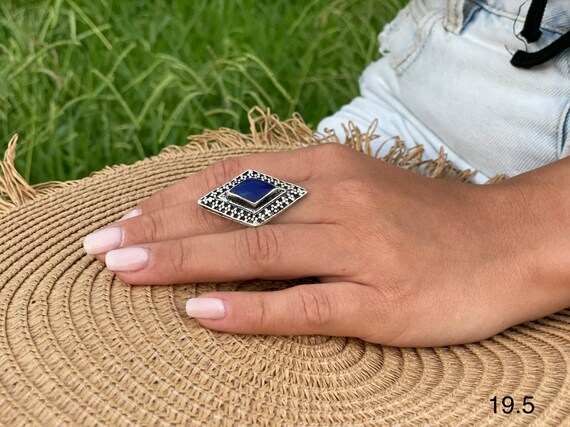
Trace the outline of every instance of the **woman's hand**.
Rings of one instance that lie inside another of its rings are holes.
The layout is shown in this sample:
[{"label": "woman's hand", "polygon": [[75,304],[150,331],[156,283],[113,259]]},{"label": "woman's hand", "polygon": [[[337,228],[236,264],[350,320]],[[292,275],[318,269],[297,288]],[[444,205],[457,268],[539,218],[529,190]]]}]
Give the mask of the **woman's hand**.
[{"label": "woman's hand", "polygon": [[[277,335],[302,335],[313,334],[358,337],[370,342],[400,346],[433,346],[472,342],[486,338],[515,324],[563,309],[565,302],[552,300],[540,282],[548,279],[540,273],[538,253],[542,247],[520,230],[534,219],[522,209],[520,193],[510,184],[479,186],[425,178],[334,142],[285,152],[246,155],[221,161],[151,196],[126,218],[85,238],[85,250],[96,255],[127,284],[163,284],[230,281],[254,279],[287,279],[317,276],[322,283],[301,285],[275,292],[211,292],[190,300],[186,309],[205,327],[220,331]],[[200,197],[248,169],[253,169],[299,185],[309,190],[305,197],[264,226],[250,228],[206,211],[196,203]]]}]

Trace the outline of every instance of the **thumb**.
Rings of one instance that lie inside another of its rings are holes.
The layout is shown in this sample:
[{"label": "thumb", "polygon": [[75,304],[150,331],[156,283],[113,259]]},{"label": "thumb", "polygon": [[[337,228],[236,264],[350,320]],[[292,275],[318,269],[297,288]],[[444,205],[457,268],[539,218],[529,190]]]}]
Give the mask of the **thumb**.
[{"label": "thumb", "polygon": [[375,311],[371,306],[377,297],[371,288],[354,283],[342,282],[298,285],[284,290],[267,292],[218,292],[206,293],[188,300],[186,307],[187,314],[192,317],[196,317],[200,324],[207,328],[220,331],[247,334],[284,335],[305,335],[358,336],[368,335],[364,328],[374,327],[370,321]]}]

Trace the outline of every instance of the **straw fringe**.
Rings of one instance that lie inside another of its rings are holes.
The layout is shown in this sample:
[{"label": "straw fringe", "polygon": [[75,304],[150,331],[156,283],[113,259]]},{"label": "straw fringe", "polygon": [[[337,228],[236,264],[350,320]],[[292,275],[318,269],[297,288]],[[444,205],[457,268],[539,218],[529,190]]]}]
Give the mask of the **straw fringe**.
[{"label": "straw fringe", "polygon": [[8,212],[29,201],[46,194],[50,194],[60,188],[68,186],[77,181],[52,181],[31,185],[21,176],[15,167],[16,148],[19,135],[15,133],[10,140],[7,148],[4,154],[4,160],[0,162],[0,215]]},{"label": "straw fringe", "polygon": [[0,175],[0,210],[8,210],[36,196],[36,192],[25,180],[18,172],[15,168],[14,163],[16,147],[18,136],[16,133],[11,139],[8,144],[7,150],[4,154],[4,159],[0,164],[2,175]]},{"label": "straw fringe", "polygon": [[[387,139],[376,152],[372,153],[371,142],[381,137],[375,133],[378,122],[374,121],[367,130],[363,132],[351,122],[344,129],[347,136],[345,141],[341,142],[333,130],[326,130],[324,135],[316,132],[309,128],[298,113],[294,113],[291,119],[281,121],[277,115],[271,114],[269,108],[265,111],[258,107],[254,107],[248,113],[251,134],[243,134],[233,129],[223,128],[216,130],[205,130],[202,134],[189,136],[189,143],[183,146],[170,145],[162,149],[159,154],[149,158],[154,159],[174,156],[182,151],[187,152],[209,152],[221,150],[253,147],[300,148],[306,145],[313,145],[325,143],[342,143],[358,151],[425,176],[459,182],[472,183],[472,178],[476,174],[475,170],[458,170],[453,165],[442,148],[435,159],[423,160],[424,150],[423,145],[417,145],[408,149],[398,136]],[[81,180],[52,181],[31,185],[19,174],[14,165],[18,135],[14,134],[4,155],[4,160],[0,162],[0,216],[27,202],[73,184]],[[102,175],[127,166],[123,164],[106,167],[99,171],[91,173],[90,177]],[[382,147],[388,143],[392,144],[388,153],[382,157],[378,157],[378,153]],[[487,185],[505,180],[507,175],[497,175],[488,181]]]}]

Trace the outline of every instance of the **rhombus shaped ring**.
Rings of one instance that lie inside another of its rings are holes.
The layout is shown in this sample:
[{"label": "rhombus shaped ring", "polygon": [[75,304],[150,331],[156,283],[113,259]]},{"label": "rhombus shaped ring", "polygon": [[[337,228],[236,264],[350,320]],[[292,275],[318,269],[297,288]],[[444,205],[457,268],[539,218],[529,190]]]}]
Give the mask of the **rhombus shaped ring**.
[{"label": "rhombus shaped ring", "polygon": [[199,199],[197,204],[214,213],[247,226],[259,226],[265,224],[307,194],[307,190],[301,187],[254,170],[248,169],[228,182],[216,188]]}]

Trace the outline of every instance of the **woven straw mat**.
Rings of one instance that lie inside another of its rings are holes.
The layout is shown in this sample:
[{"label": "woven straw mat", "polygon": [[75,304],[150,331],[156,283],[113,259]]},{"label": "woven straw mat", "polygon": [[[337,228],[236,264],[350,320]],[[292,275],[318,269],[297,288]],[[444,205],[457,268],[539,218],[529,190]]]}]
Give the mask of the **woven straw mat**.
[{"label": "woven straw mat", "polygon": [[[0,177],[0,421],[5,426],[50,425],[391,425],[570,425],[570,309],[511,329],[477,344],[434,348],[395,348],[372,344],[353,338],[317,336],[262,336],[236,335],[208,330],[184,313],[186,299],[213,290],[272,290],[303,283],[308,280],[238,282],[163,286],[130,286],[120,281],[104,264],[83,251],[82,240],[89,233],[110,224],[153,193],[220,160],[239,155],[299,148],[299,141],[309,144],[339,141],[332,131],[318,136],[296,115],[287,122],[257,108],[250,112],[251,133],[246,135],[226,128],[191,137],[187,146],[168,146],[159,155],[130,165],[109,166],[85,179],[29,186],[14,168],[16,137],[8,145]],[[474,172],[455,170],[442,152],[437,159],[422,160],[422,146],[406,150],[399,138],[392,138],[390,152],[381,159],[432,177],[470,182]],[[521,410],[523,396],[532,396],[534,413],[493,413],[492,397],[511,396]],[[345,143],[372,156],[369,142],[376,137],[373,126],[363,133],[351,125]]]}]

